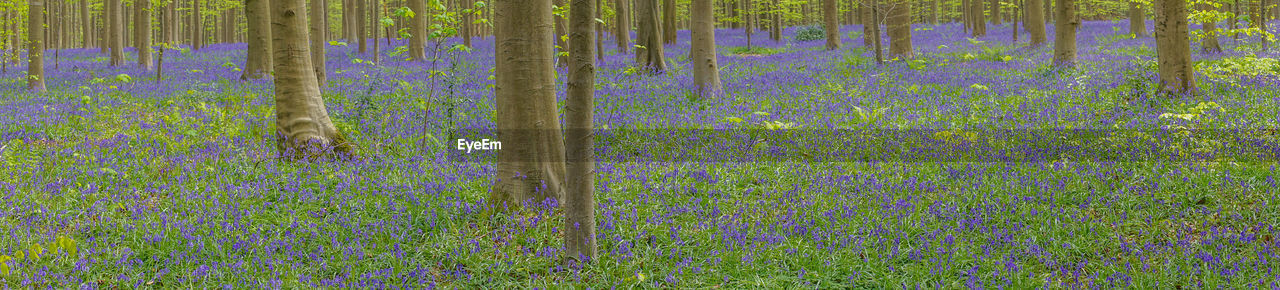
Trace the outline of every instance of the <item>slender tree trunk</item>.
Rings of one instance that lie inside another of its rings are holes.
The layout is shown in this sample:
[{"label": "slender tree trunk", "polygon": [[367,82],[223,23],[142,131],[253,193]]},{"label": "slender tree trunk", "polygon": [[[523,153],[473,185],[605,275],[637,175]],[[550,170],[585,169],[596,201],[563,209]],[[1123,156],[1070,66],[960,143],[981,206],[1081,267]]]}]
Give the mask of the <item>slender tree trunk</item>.
[{"label": "slender tree trunk", "polygon": [[1143,10],[1142,4],[1134,1],[1130,1],[1129,4],[1128,18],[1130,23],[1129,27],[1130,33],[1135,35],[1135,37],[1147,37],[1147,31],[1145,19],[1145,14]]},{"label": "slender tree trunk", "polygon": [[521,1],[498,1],[493,3],[495,37],[495,91],[498,138],[505,146],[498,152],[497,177],[488,201],[501,210],[522,206],[526,202],[542,202],[548,199],[563,200],[565,165],[563,161],[565,145],[562,135],[554,82],[552,6],[550,0],[525,0]]},{"label": "slender tree trunk", "polygon": [[137,51],[139,67],[144,70],[152,70],[154,67],[154,62],[152,58],[152,34],[150,1],[144,1],[138,0],[135,4],[136,15],[135,19],[136,43],[136,51]]},{"label": "slender tree trunk", "polygon": [[[472,38],[474,38],[476,33],[475,16],[475,12],[465,13],[462,18],[463,20],[463,27],[465,28],[463,31],[463,37],[464,45],[468,46],[472,46]],[[471,3],[471,7],[475,7],[474,6],[474,0],[465,1]],[[463,7],[463,9],[469,9],[470,7]]]},{"label": "slender tree trunk", "polygon": [[[1215,21],[1205,21],[1201,23],[1202,25],[1202,30],[1203,34],[1201,39],[1202,51],[1209,54],[1217,54],[1223,52],[1218,37],[1217,25]],[[1216,10],[1213,6],[1207,3],[1199,4],[1201,10],[1206,11],[1212,11]]]},{"label": "slender tree trunk", "polygon": [[369,30],[372,34],[373,49],[371,58],[374,63],[379,63],[381,55],[380,56],[379,32],[381,24],[380,22],[381,14],[380,0],[371,0],[372,4],[368,12],[369,15],[367,24],[370,28]]},{"label": "slender tree trunk", "polygon": [[657,0],[636,0],[636,9],[639,22],[639,28],[637,32],[636,64],[645,68],[651,73],[656,74],[660,74],[666,71],[666,67],[662,39],[662,32],[659,19]]},{"label": "slender tree trunk", "polygon": [[92,43],[92,38],[93,24],[90,15],[90,6],[87,0],[79,0],[80,8],[79,12],[80,16],[80,21],[82,33],[82,47],[87,48],[91,47]]},{"label": "slender tree trunk", "polygon": [[1055,41],[1053,62],[1055,66],[1067,66],[1074,67],[1076,64],[1077,52],[1077,43],[1076,36],[1080,21],[1077,16],[1076,9],[1075,0],[1057,0],[1057,7],[1055,15],[1057,26],[1055,30]]},{"label": "slender tree trunk", "polygon": [[28,89],[35,92],[42,93],[46,91],[45,76],[43,61],[44,29],[44,0],[28,0],[28,60],[27,75]]},{"label": "slender tree trunk", "polygon": [[870,9],[871,7],[872,30],[873,32],[872,39],[874,47],[874,52],[877,64],[881,64],[884,62],[882,41],[882,36],[880,24],[881,14],[881,8],[879,0],[870,0],[871,2]]},{"label": "slender tree trunk", "polygon": [[355,12],[353,15],[353,23],[356,28],[356,36],[358,43],[358,53],[363,54],[368,52],[367,34],[365,20],[368,15],[365,2],[369,0],[351,0],[355,2]]},{"label": "slender tree trunk", "polygon": [[664,43],[673,44],[677,41],[677,33],[678,31],[676,23],[676,0],[663,0],[663,19]]},{"label": "slender tree trunk", "polygon": [[836,0],[822,0],[824,4],[823,13],[825,25],[826,41],[826,50],[832,50],[838,49],[841,45],[841,39],[839,29],[838,12]]},{"label": "slender tree trunk", "polygon": [[[597,62],[604,62],[603,37],[603,33],[605,30],[605,25],[600,22],[592,21],[593,25],[595,25],[595,32],[596,36],[594,40],[596,45],[595,52]],[[595,18],[598,19],[603,19],[603,8],[604,0],[594,0]],[[594,69],[594,62],[593,67]]]},{"label": "slender tree trunk", "polygon": [[712,0],[691,0],[691,18],[692,24],[691,28],[692,38],[690,62],[693,67],[694,80],[698,95],[706,97],[717,95],[721,90],[721,83],[718,69],[715,39],[715,18]]},{"label": "slender tree trunk", "polygon": [[991,7],[990,11],[991,13],[990,18],[992,24],[998,26],[1003,24],[1003,20],[1002,9],[1000,0],[991,0]]},{"label": "slender tree trunk", "polygon": [[782,37],[782,21],[781,17],[783,6],[782,8],[780,0],[773,0],[772,8],[774,9],[770,15],[772,21],[770,35],[771,39],[777,42],[781,41]]},{"label": "slender tree trunk", "polygon": [[[1239,17],[1241,14],[1240,0],[1233,0],[1231,5],[1231,9],[1233,13],[1233,17],[1229,18],[1229,26],[1230,30],[1235,31],[1238,27],[1239,21]],[[1238,42],[1240,38],[1240,33],[1232,33],[1233,41]]]},{"label": "slender tree trunk", "polygon": [[1163,94],[1177,94],[1196,93],[1198,89],[1195,83],[1191,58],[1188,22],[1188,13],[1186,9],[1186,2],[1181,0],[1154,0],[1156,10],[1155,33],[1158,59],[1159,91]]},{"label": "slender tree trunk", "polygon": [[983,0],[970,0],[971,5],[970,10],[970,16],[972,28],[972,37],[981,37],[986,36],[987,32],[984,11],[984,7]]},{"label": "slender tree trunk", "polygon": [[911,38],[912,8],[912,0],[891,0],[893,5],[890,11],[889,28],[890,45],[889,52],[891,57],[903,59],[910,59],[914,57]]},{"label": "slender tree trunk", "polygon": [[427,30],[426,28],[429,15],[426,8],[425,1],[421,0],[408,0],[408,7],[416,14],[413,18],[409,19],[410,23],[410,42],[408,46],[410,59],[415,60],[426,60],[425,47],[427,35]]},{"label": "slender tree trunk", "polygon": [[874,46],[875,27],[878,25],[874,19],[873,14],[874,9],[869,2],[874,0],[859,0],[858,5],[862,6],[861,12],[862,14],[861,18],[863,31],[863,46]]},{"label": "slender tree trunk", "polygon": [[106,4],[108,11],[109,22],[107,35],[109,40],[110,58],[110,66],[119,66],[124,64],[123,41],[123,33],[122,8],[119,0],[106,0]]},{"label": "slender tree trunk", "polygon": [[244,0],[244,9],[247,20],[247,31],[248,37],[246,53],[246,62],[240,78],[243,80],[263,78],[267,77],[273,65],[271,59],[273,50],[271,46],[272,41],[270,16],[271,0]]},{"label": "slender tree trunk", "polygon": [[594,260],[597,252],[595,224],[594,178],[594,134],[593,113],[594,105],[595,67],[592,56],[596,54],[593,46],[596,24],[595,20],[596,0],[571,0],[569,45],[570,53],[565,118],[566,122],[565,141],[567,159],[565,213],[565,234],[566,258],[583,263]]},{"label": "slender tree trunk", "polygon": [[[195,0],[193,3],[194,10],[192,16],[192,42],[193,50],[198,50],[203,48],[205,41],[203,33],[204,25],[202,20],[201,3],[202,0]],[[110,1],[120,1],[118,0],[107,0]]]},{"label": "slender tree trunk", "polygon": [[[319,91],[323,91],[327,86],[327,48],[328,38],[326,34],[329,22],[327,17],[328,5],[327,0],[311,0],[311,20],[309,33],[311,37],[311,60]],[[411,1],[412,2],[421,2],[417,0]]]},{"label": "slender tree trunk", "polygon": [[1042,45],[1047,42],[1047,38],[1043,10],[1039,9],[1044,5],[1040,2],[1044,0],[1026,0],[1024,7],[1026,15],[1026,19],[1024,22],[1027,31],[1030,35],[1030,46],[1034,47]]},{"label": "slender tree trunk", "polygon": [[615,27],[615,39],[620,54],[627,54],[630,50],[630,33],[631,21],[629,16],[630,10],[628,6],[628,0],[615,0],[615,16],[616,20]]},{"label": "slender tree trunk", "polygon": [[278,132],[277,143],[280,155],[292,159],[299,159],[315,157],[333,153],[350,154],[349,145],[333,125],[319,90],[311,61],[305,0],[271,0],[272,38],[276,124]]}]

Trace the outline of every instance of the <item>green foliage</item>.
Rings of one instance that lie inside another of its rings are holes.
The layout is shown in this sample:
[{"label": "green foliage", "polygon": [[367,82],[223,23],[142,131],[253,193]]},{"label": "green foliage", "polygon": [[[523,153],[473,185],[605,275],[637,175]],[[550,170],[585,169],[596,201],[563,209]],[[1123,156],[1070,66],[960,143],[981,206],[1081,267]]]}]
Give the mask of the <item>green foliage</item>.
[{"label": "green foliage", "polygon": [[727,51],[731,55],[757,55],[755,56],[771,55],[785,52],[786,50],[782,48],[773,48],[757,46],[748,47],[744,46],[738,46],[734,47],[730,47],[724,48],[720,51]]},{"label": "green foliage", "polygon": [[1234,78],[1240,76],[1275,75],[1280,75],[1280,60],[1272,58],[1259,58],[1252,56],[1244,56],[1242,57],[1229,57],[1198,62],[1195,66],[1197,71],[1210,78],[1223,79]]},{"label": "green foliage", "polygon": [[793,37],[795,41],[807,41],[822,40],[826,38],[825,29],[821,26],[813,25],[815,26],[808,26],[797,29]]}]

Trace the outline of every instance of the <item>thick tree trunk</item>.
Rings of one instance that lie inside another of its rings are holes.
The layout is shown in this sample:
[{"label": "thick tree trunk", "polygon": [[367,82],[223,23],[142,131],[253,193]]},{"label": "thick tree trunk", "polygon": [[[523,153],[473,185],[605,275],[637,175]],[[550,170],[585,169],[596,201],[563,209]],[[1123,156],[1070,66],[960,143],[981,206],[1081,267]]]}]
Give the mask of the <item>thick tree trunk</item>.
[{"label": "thick tree trunk", "polygon": [[690,61],[693,68],[694,80],[699,95],[706,97],[718,94],[721,90],[721,83],[718,71],[715,37],[715,18],[712,0],[692,0],[691,7],[691,25],[692,41],[690,52]]},{"label": "thick tree trunk", "polygon": [[773,0],[772,7],[773,11],[770,15],[771,20],[770,29],[770,38],[776,42],[781,41],[782,35],[782,22],[781,20],[782,8],[780,0]]},{"label": "thick tree trunk", "polygon": [[1129,27],[1130,33],[1135,35],[1135,37],[1147,37],[1147,31],[1144,10],[1141,3],[1131,1],[1129,4],[1128,18],[1130,23]]},{"label": "thick tree trunk", "polygon": [[597,253],[595,224],[594,177],[594,134],[593,113],[594,105],[595,65],[593,61],[595,36],[597,0],[571,0],[569,46],[570,50],[565,119],[566,123],[565,143],[567,163],[565,211],[565,235],[566,259],[583,263],[594,260]]},{"label": "thick tree trunk", "polygon": [[889,55],[895,58],[906,59],[910,59],[914,57],[911,38],[912,8],[911,0],[893,0],[888,21],[888,32],[890,39]]},{"label": "thick tree trunk", "polygon": [[630,50],[630,37],[631,21],[629,16],[630,10],[628,6],[630,0],[615,0],[615,16],[616,20],[615,27],[615,40],[620,54],[627,54]]},{"label": "thick tree trunk", "polygon": [[426,8],[425,1],[419,0],[409,0],[408,6],[410,10],[414,11],[415,17],[407,20],[410,22],[410,39],[408,47],[410,60],[426,60],[425,47],[427,36],[427,22],[429,18],[429,14]]},{"label": "thick tree trunk", "polygon": [[271,45],[272,40],[270,11],[271,7],[270,0],[244,0],[244,11],[248,21],[246,26],[248,38],[246,53],[246,62],[240,78],[243,80],[263,78],[268,76],[272,66]]},{"label": "thick tree trunk", "polygon": [[327,35],[328,26],[327,11],[327,0],[311,0],[310,19],[310,45],[311,60],[318,87],[322,92],[327,86],[327,67],[326,60],[328,36]]},{"label": "thick tree trunk", "polygon": [[1030,46],[1034,47],[1042,45],[1047,42],[1046,25],[1044,18],[1043,10],[1039,9],[1043,6],[1042,0],[1026,0],[1024,7],[1026,16],[1026,19],[1023,24],[1030,35]]},{"label": "thick tree trunk", "polygon": [[841,39],[839,29],[837,2],[835,2],[840,0],[822,0],[824,5],[823,12],[825,26],[824,30],[826,33],[826,50],[833,50],[838,49],[841,45]]},{"label": "thick tree trunk", "polygon": [[874,44],[875,28],[878,24],[873,17],[873,7],[867,2],[863,2],[868,0],[861,0],[857,3],[863,8],[860,9],[863,35],[863,46],[873,46]]},{"label": "thick tree trunk", "polygon": [[636,5],[637,19],[640,23],[637,32],[636,64],[648,70],[649,73],[660,74],[666,71],[666,67],[662,39],[662,32],[659,19],[657,0],[636,0]]},{"label": "thick tree trunk", "polygon": [[972,37],[981,37],[986,36],[987,32],[984,12],[984,0],[970,0],[971,5],[970,10],[970,15],[972,30]]},{"label": "thick tree trunk", "polygon": [[43,61],[44,31],[44,0],[28,0],[28,56],[27,78],[28,84],[28,89],[32,91],[42,93],[46,91],[45,76]]},{"label": "thick tree trunk", "polygon": [[[1218,37],[1218,32],[1216,26],[1217,25],[1215,21],[1206,21],[1201,23],[1202,25],[1202,30],[1203,34],[1201,39],[1202,51],[1206,53],[1212,54],[1223,53]],[[1217,10],[1211,5],[1206,3],[1198,4],[1203,11],[1212,11]]]},{"label": "thick tree trunk", "polygon": [[1163,94],[1179,94],[1196,93],[1198,89],[1195,83],[1193,72],[1193,64],[1191,60],[1188,22],[1188,13],[1186,9],[1186,2],[1181,0],[1154,0],[1156,12],[1155,33],[1158,59],[1159,91]]},{"label": "thick tree trunk", "polygon": [[110,54],[110,66],[119,66],[124,64],[123,41],[123,33],[122,6],[119,0],[106,0],[105,4],[107,7],[107,15],[109,19],[107,30]]},{"label": "thick tree trunk", "polygon": [[554,82],[552,5],[550,0],[525,0],[521,1],[498,1],[493,3],[495,37],[495,85],[498,137],[506,146],[498,152],[497,177],[488,201],[501,210],[521,206],[526,202],[542,202],[548,199],[563,200],[565,168],[564,159],[564,140],[562,136]]},{"label": "thick tree trunk", "polygon": [[271,0],[272,53],[274,69],[276,126],[278,131],[277,144],[281,156],[293,159],[311,158],[334,153],[349,154],[350,150],[347,144],[331,121],[318,87],[311,62],[305,0]]},{"label": "thick tree trunk", "polygon": [[79,6],[80,22],[82,34],[81,33],[82,38],[81,45],[83,48],[87,48],[91,47],[93,34],[92,35],[93,27],[90,15],[90,6],[87,0],[79,0],[80,5]]},{"label": "thick tree trunk", "polygon": [[673,44],[677,41],[677,34],[678,30],[676,24],[676,0],[663,0],[663,19],[664,43]]},{"label": "thick tree trunk", "polygon": [[1056,66],[1069,66],[1073,67],[1076,65],[1077,51],[1077,43],[1076,36],[1080,21],[1077,16],[1076,9],[1075,0],[1056,0],[1055,21],[1057,25],[1055,29],[1055,41],[1053,63]]},{"label": "thick tree trunk", "polygon": [[136,1],[135,6],[136,14],[134,18],[136,35],[135,39],[136,50],[138,58],[139,67],[144,70],[152,70],[154,67],[154,62],[152,58],[152,31],[150,9],[150,1]]},{"label": "thick tree trunk", "polygon": [[355,2],[355,10],[353,16],[353,23],[356,28],[356,40],[358,43],[358,53],[363,54],[368,52],[367,31],[365,21],[367,14],[366,4],[365,2],[369,0],[351,0]]},{"label": "thick tree trunk", "polygon": [[992,24],[998,26],[1003,24],[1003,20],[1002,9],[1000,0],[991,0],[991,7],[990,11],[991,13],[990,18]]}]

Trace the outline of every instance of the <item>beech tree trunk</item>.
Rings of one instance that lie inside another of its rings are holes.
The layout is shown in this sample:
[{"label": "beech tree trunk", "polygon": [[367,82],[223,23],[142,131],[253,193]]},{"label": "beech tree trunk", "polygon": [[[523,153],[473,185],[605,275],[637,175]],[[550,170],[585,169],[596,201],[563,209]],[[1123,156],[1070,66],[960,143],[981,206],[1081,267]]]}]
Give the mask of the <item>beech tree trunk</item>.
[{"label": "beech tree trunk", "polygon": [[1077,16],[1076,9],[1075,0],[1056,0],[1055,21],[1057,25],[1055,29],[1055,41],[1053,63],[1056,66],[1067,66],[1074,67],[1076,64],[1077,52],[1077,45],[1076,36],[1080,21]]},{"label": "beech tree trunk", "polygon": [[663,19],[664,43],[673,44],[678,41],[677,34],[678,30],[676,24],[676,0],[663,0]]},{"label": "beech tree trunk", "polygon": [[505,146],[498,152],[497,175],[489,200],[499,211],[521,206],[526,202],[542,202],[548,199],[563,200],[565,170],[563,141],[554,82],[552,5],[550,0],[524,0],[519,1],[497,1],[493,3],[495,39],[495,91],[498,138]]},{"label": "beech tree trunk", "polygon": [[890,39],[889,55],[895,58],[906,59],[910,59],[914,57],[911,38],[912,8],[911,0],[893,0],[888,21],[888,32]]},{"label": "beech tree trunk", "polygon": [[1129,27],[1130,33],[1135,35],[1135,37],[1147,37],[1147,31],[1144,10],[1141,3],[1131,1],[1129,4],[1128,18],[1130,23]]},{"label": "beech tree trunk", "polygon": [[243,9],[247,19],[246,28],[247,37],[246,62],[241,76],[241,80],[255,79],[267,77],[272,67],[272,42],[270,13],[271,5],[270,0],[245,0]]},{"label": "beech tree trunk", "polygon": [[[1202,25],[1202,30],[1203,34],[1201,39],[1202,51],[1205,53],[1213,54],[1222,53],[1222,49],[1218,37],[1218,32],[1216,26],[1217,25],[1215,21],[1206,21],[1201,23]],[[1199,6],[1201,10],[1208,11],[1212,11],[1216,10],[1213,6],[1206,3],[1201,3]]]},{"label": "beech tree trunk", "polygon": [[108,32],[106,33],[108,36],[110,55],[110,66],[119,66],[124,64],[124,55],[123,51],[124,43],[122,12],[122,6],[119,0],[106,0],[105,4],[108,10],[107,15],[109,19]]},{"label": "beech tree trunk", "polygon": [[149,71],[154,68],[154,62],[152,58],[152,40],[151,36],[152,32],[150,11],[150,1],[139,0],[135,2],[135,39],[137,58],[140,68]]},{"label": "beech tree trunk", "polygon": [[823,10],[824,23],[826,36],[826,50],[833,50],[838,49],[841,45],[841,39],[839,29],[840,27],[838,17],[837,0],[823,0],[824,7]]},{"label": "beech tree trunk", "polygon": [[[328,36],[326,32],[328,31],[327,6],[327,0],[311,0],[310,18],[311,18],[309,29],[310,38],[311,60],[318,87],[322,92],[327,86],[327,67],[326,60]],[[413,0],[412,3],[418,0]]]},{"label": "beech tree trunk", "polygon": [[773,12],[769,14],[771,19],[770,32],[770,38],[776,42],[781,41],[782,35],[782,22],[781,20],[782,8],[780,0],[773,0],[772,6]]},{"label": "beech tree trunk", "polygon": [[79,10],[82,35],[81,33],[82,39],[81,43],[83,48],[88,48],[92,46],[93,26],[90,15],[90,6],[87,0],[80,0],[80,12]]},{"label": "beech tree trunk", "polygon": [[991,0],[991,14],[990,16],[992,24],[998,26],[1003,24],[1003,20],[1002,9],[1000,0]]},{"label": "beech tree trunk", "polygon": [[[192,42],[193,50],[198,50],[204,47],[205,40],[203,35],[204,25],[202,20],[200,0],[195,0],[193,3],[192,24]],[[114,1],[118,2],[120,0],[107,0],[110,1]]]},{"label": "beech tree trunk", "polygon": [[718,68],[715,39],[715,18],[712,0],[691,0],[691,24],[692,42],[690,52],[690,60],[693,67],[694,81],[697,88],[697,93],[702,96],[714,96],[722,90]]},{"label": "beech tree trunk", "polygon": [[972,30],[972,37],[982,37],[987,35],[984,12],[984,8],[983,0],[970,0],[971,5],[970,10],[970,14]]},{"label": "beech tree trunk", "polygon": [[408,53],[411,60],[426,60],[425,47],[427,36],[427,22],[429,17],[424,0],[409,0],[408,6],[410,10],[414,11],[415,16],[407,20],[410,22],[410,38],[408,48]]},{"label": "beech tree trunk", "polygon": [[1023,23],[1027,31],[1030,35],[1030,46],[1034,47],[1043,45],[1047,40],[1045,17],[1041,8],[1043,6],[1042,1],[1044,0],[1026,0],[1024,7],[1026,18]]},{"label": "beech tree trunk", "polygon": [[27,44],[28,56],[28,64],[27,73],[28,89],[35,92],[42,93],[46,90],[43,54],[44,38],[44,0],[28,0],[28,40]]},{"label": "beech tree trunk", "polygon": [[368,0],[351,0],[355,2],[355,10],[353,16],[353,23],[356,28],[356,36],[358,43],[358,53],[362,54],[367,53],[368,49],[367,37],[367,33],[365,21],[367,15],[366,2]]},{"label": "beech tree trunk", "polygon": [[860,9],[863,35],[863,42],[864,46],[873,46],[874,44],[875,28],[878,24],[873,15],[873,8],[870,3],[863,1],[870,1],[868,0],[862,0],[857,3],[863,8]]},{"label": "beech tree trunk", "polygon": [[1156,12],[1155,33],[1158,62],[1159,83],[1158,87],[1161,94],[1193,94],[1198,91],[1193,74],[1193,64],[1191,60],[1188,22],[1188,14],[1185,1],[1179,0],[1154,0]]},{"label": "beech tree trunk", "polygon": [[596,54],[593,44],[596,24],[596,0],[572,0],[570,13],[569,56],[569,75],[567,80],[565,151],[568,160],[566,173],[565,226],[564,242],[567,251],[565,257],[568,260],[584,263],[594,260],[597,254],[594,207],[594,153],[593,114],[594,104],[595,66],[592,56]]},{"label": "beech tree trunk", "polygon": [[615,0],[615,17],[616,21],[615,26],[615,40],[620,54],[627,54],[630,50],[630,35],[631,21],[629,16],[630,10],[628,6],[628,0]]},{"label": "beech tree trunk", "polygon": [[311,62],[306,8],[305,0],[272,0],[270,4],[271,10],[274,81],[277,144],[281,156],[292,159],[306,159],[335,153],[350,154],[350,148],[331,121],[318,87]]},{"label": "beech tree trunk", "polygon": [[637,33],[636,64],[647,69],[649,73],[658,74],[665,72],[666,68],[662,38],[662,32],[659,19],[657,0],[637,0],[635,3],[637,4],[636,9],[639,26]]}]

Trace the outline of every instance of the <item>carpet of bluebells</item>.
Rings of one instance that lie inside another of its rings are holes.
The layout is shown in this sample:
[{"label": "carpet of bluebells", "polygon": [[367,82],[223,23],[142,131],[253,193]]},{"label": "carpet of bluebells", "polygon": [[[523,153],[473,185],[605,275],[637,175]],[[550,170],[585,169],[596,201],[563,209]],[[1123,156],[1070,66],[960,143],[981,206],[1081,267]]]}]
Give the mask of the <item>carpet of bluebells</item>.
[{"label": "carpet of bluebells", "polygon": [[[1250,162],[1056,159],[1033,162],[885,161],[867,162],[652,162],[605,159],[597,167],[599,259],[585,268],[568,268],[560,264],[562,219],[554,201],[527,204],[516,214],[495,214],[486,201],[495,170],[491,162],[457,162],[449,157],[450,131],[493,127],[492,38],[468,51],[444,52],[436,64],[405,61],[393,40],[376,65],[341,42],[329,47],[327,104],[340,130],[357,145],[357,159],[296,164],[276,159],[270,81],[239,81],[245,44],[212,45],[199,51],[166,52],[162,79],[132,66],[112,67],[98,50],[65,50],[47,61],[50,94],[26,93],[21,65],[0,76],[0,285],[17,288],[89,288],[506,287],[521,286],[796,287],[1051,288],[1272,288],[1280,277],[1280,206],[1274,157]],[[609,45],[598,75],[596,121],[601,128],[680,129],[733,128],[801,129],[1012,128],[1125,130],[1153,126],[1276,133],[1280,94],[1276,52],[1260,52],[1256,37],[1224,38],[1225,54],[1196,55],[1200,96],[1155,96],[1154,39],[1130,37],[1120,22],[1086,22],[1080,30],[1080,67],[1073,70],[1048,67],[1051,49],[1011,45],[1010,25],[994,27],[989,37],[970,39],[958,25],[915,27],[916,59],[878,64],[861,42],[860,27],[844,27],[846,48],[824,52],[823,41],[770,41],[765,33],[754,34],[751,50],[741,29],[717,32],[725,93],[715,98],[692,97],[687,30],[667,49],[671,70],[657,77],[641,74]]]}]

